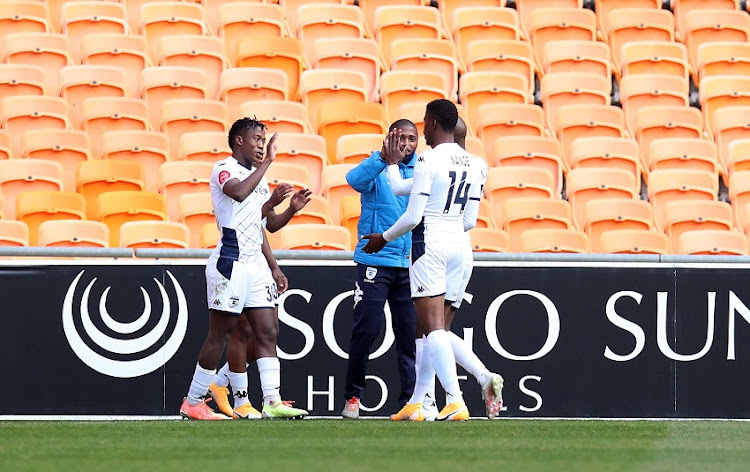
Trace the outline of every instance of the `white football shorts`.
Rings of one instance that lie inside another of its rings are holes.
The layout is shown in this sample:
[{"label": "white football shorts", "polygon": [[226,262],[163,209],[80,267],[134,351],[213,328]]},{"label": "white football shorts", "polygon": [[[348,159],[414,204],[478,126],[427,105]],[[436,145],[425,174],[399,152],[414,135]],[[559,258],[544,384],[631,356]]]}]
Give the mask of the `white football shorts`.
[{"label": "white football shorts", "polygon": [[207,300],[208,308],[235,314],[240,314],[244,308],[274,308],[278,303],[277,287],[265,259],[260,258],[252,262],[245,262],[233,261],[230,279],[227,279],[216,267],[217,257],[210,257],[205,270],[207,286]]},{"label": "white football shorts", "polygon": [[[473,260],[471,245],[454,242],[431,242],[427,243],[414,243],[412,247],[412,255],[410,267],[411,298],[428,297],[444,295],[446,300],[452,302],[461,300],[471,275],[471,267]],[[467,261],[469,261],[469,266],[467,272]]]}]

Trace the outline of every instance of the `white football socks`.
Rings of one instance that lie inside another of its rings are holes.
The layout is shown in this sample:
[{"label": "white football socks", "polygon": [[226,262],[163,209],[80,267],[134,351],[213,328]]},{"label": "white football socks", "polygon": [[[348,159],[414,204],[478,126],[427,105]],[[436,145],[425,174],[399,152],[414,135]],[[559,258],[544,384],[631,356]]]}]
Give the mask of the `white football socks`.
[{"label": "white football socks", "polygon": [[187,397],[188,403],[192,405],[197,405],[203,401],[208,393],[209,387],[216,373],[216,370],[208,370],[203,368],[197,363],[193,378],[190,385]]},{"label": "white football socks", "polygon": [[228,374],[229,381],[231,385],[234,399],[234,407],[235,409],[249,402],[248,393],[248,381],[247,372],[242,372],[238,373],[229,371]]},{"label": "white football socks", "polygon": [[445,330],[440,329],[431,332],[427,337],[427,345],[429,355],[432,361],[433,367],[446,393],[446,397],[450,403],[463,401],[462,395],[458,381],[456,368],[455,359],[449,338]]},{"label": "white football socks", "polygon": [[480,359],[476,355],[465,341],[452,332],[447,332],[448,337],[455,357],[456,363],[462,367],[479,381],[482,374],[487,371],[486,367]]},{"label": "white football socks", "polygon": [[269,404],[280,400],[280,363],[277,357],[264,357],[256,360],[259,372],[261,386],[263,393],[263,398],[264,404]]},{"label": "white football socks", "polygon": [[228,362],[227,361],[217,373],[213,381],[216,386],[227,388],[230,384],[230,379],[229,375],[230,371]]},{"label": "white football socks", "polygon": [[423,337],[415,340],[416,350],[415,361],[416,379],[413,394],[408,403],[423,403],[426,394],[430,394],[434,400],[435,378],[435,372],[432,365],[432,361],[427,350],[427,338]]}]

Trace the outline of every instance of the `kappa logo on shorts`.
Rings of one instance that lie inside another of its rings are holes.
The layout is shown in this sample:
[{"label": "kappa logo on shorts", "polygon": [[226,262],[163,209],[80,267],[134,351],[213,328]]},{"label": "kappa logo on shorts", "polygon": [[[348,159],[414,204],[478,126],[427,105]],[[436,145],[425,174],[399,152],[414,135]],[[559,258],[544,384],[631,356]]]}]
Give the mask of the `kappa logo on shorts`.
[{"label": "kappa logo on shorts", "polygon": [[366,279],[370,280],[374,280],[377,274],[377,268],[371,267],[367,267],[365,274]]},{"label": "kappa logo on shorts", "polygon": [[422,286],[418,286],[417,291],[418,293],[422,293],[425,292],[425,288]]},{"label": "kappa logo on shorts", "polygon": [[223,305],[222,304],[221,300],[217,298],[212,303],[212,304],[214,307],[219,308]]},{"label": "kappa logo on shorts", "polygon": [[237,306],[239,302],[239,298],[237,297],[231,297],[229,303],[229,308],[233,308]]},{"label": "kappa logo on shorts", "polygon": [[[79,301],[75,303],[77,285],[86,271],[82,270],[71,283],[65,296],[62,309],[62,322],[65,335],[72,350],[84,363],[97,372],[113,377],[122,378],[132,378],[142,376],[154,371],[161,367],[173,357],[179,348],[186,334],[188,321],[188,311],[186,297],[179,283],[169,270],[165,273],[171,281],[177,303],[176,321],[172,321],[173,315],[172,305],[165,288],[159,280],[154,279],[162,300],[162,312],[153,328],[148,332],[137,337],[129,337],[146,326],[153,316],[149,294],[143,286],[139,287],[143,295],[143,313],[134,321],[125,323],[117,321],[110,316],[106,306],[107,296],[111,288],[108,286],[102,293],[98,304],[100,321],[112,332],[117,333],[116,338],[102,332],[94,323],[89,312],[89,295],[97,279],[93,278],[84,289]],[[74,317],[74,303],[76,307],[79,326],[82,326],[89,343],[96,345],[96,351],[89,346],[78,331]],[[147,355],[142,354],[160,345],[162,347]],[[174,328],[169,336],[166,329],[174,323]],[[128,360],[121,360],[123,356],[127,356]]]},{"label": "kappa logo on shorts", "polygon": [[218,178],[219,184],[221,184],[223,185],[230,176],[230,175],[229,171],[223,170],[219,173]]}]

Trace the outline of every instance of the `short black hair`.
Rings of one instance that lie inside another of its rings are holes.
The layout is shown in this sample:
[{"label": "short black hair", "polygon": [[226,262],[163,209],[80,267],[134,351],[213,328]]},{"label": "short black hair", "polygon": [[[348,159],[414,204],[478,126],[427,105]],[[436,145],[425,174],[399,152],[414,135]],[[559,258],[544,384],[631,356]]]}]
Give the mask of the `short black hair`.
[{"label": "short black hair", "polygon": [[458,118],[458,112],[456,106],[451,101],[444,99],[439,99],[431,101],[427,105],[426,110],[438,123],[444,131],[450,132],[454,132]]},{"label": "short black hair", "polygon": [[245,117],[234,122],[229,132],[228,137],[228,142],[230,149],[233,149],[233,142],[235,137],[240,135],[244,133],[250,129],[260,128],[265,131],[267,127],[263,122],[259,120],[255,117],[251,118]]},{"label": "short black hair", "polygon": [[393,129],[411,127],[416,129],[416,125],[411,121],[407,119],[398,119],[390,125],[389,130],[389,132],[395,130]]}]

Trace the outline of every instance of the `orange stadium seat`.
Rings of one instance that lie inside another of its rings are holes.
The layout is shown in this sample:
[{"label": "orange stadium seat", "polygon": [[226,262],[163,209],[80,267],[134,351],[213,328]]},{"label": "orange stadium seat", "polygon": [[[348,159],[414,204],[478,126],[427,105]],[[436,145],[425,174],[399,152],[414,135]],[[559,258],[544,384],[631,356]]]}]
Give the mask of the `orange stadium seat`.
[{"label": "orange stadium seat", "polygon": [[642,41],[652,41],[673,42],[675,38],[674,29],[674,18],[670,10],[632,8],[634,9],[622,9],[610,13],[607,18],[607,25],[606,36],[612,52],[612,56],[617,70],[620,70],[620,61],[623,46],[628,43]]},{"label": "orange stadium seat", "polygon": [[284,227],[280,231],[280,243],[281,249],[306,250],[338,250],[347,251],[352,250],[349,231],[345,228],[340,226],[320,224],[297,224]]},{"label": "orange stadium seat", "polygon": [[650,173],[648,187],[648,197],[654,208],[655,221],[658,228],[665,230],[665,207],[670,202],[681,200],[690,200],[694,201],[707,200],[717,200],[718,186],[718,179],[710,172],[688,169],[659,169]]},{"label": "orange stadium seat", "polygon": [[341,202],[346,196],[359,194],[346,182],[346,174],[356,165],[352,164],[333,164],[325,167],[321,175],[322,194],[328,198],[331,210],[331,219],[334,225],[340,224]]},{"label": "orange stadium seat", "polygon": [[654,254],[663,255],[670,254],[670,243],[668,237],[663,233],[656,231],[641,229],[622,229],[603,232],[597,239],[591,237],[593,252],[597,253],[614,254]]},{"label": "orange stadium seat", "polygon": [[729,153],[726,164],[727,175],[731,176],[734,172],[741,171],[750,170],[750,139],[742,139],[733,141],[729,146]]},{"label": "orange stadium seat", "polygon": [[139,163],[145,170],[144,190],[151,192],[158,192],[158,171],[161,164],[169,160],[169,150],[167,138],[163,133],[154,131],[128,130],[106,132],[102,137],[102,148],[101,159],[124,160]]},{"label": "orange stadium seat", "polygon": [[611,105],[611,80],[600,76],[585,74],[554,73],[545,75],[541,80],[541,100],[546,112],[547,126],[552,130],[556,129],[555,119],[559,108],[568,105]]},{"label": "orange stadium seat", "polygon": [[103,223],[97,221],[81,220],[53,220],[41,223],[38,229],[38,245],[42,247],[89,247],[104,248],[109,247],[109,228]]},{"label": "orange stadium seat", "polygon": [[[418,6],[429,5],[429,0],[360,0],[358,3],[364,14],[365,25],[370,34],[370,37],[373,37],[376,31],[378,23],[377,20],[378,15],[377,12],[378,8],[382,7],[403,6]],[[348,0],[346,0],[341,3],[352,3]]]},{"label": "orange stadium seat", "polygon": [[442,0],[438,5],[443,21],[445,31],[450,32],[454,32],[454,28],[457,22],[457,16],[459,16],[456,10],[467,8],[482,8],[486,11],[499,7],[506,7],[506,0]]},{"label": "orange stadium seat", "polygon": [[288,163],[301,165],[309,170],[310,178],[309,184],[312,191],[319,194],[321,191],[321,178],[322,170],[328,162],[327,147],[326,141],[323,137],[312,134],[287,133],[280,136],[276,143],[278,147],[275,162],[282,163]]},{"label": "orange stadium seat", "polygon": [[[199,248],[207,249],[211,249],[215,248],[220,238],[220,233],[218,228],[215,222],[209,223],[203,225],[200,230],[200,237]],[[272,247],[272,249],[278,249],[273,247]]]},{"label": "orange stadium seat", "polygon": [[750,222],[749,215],[746,208],[750,202],[750,171],[736,171],[729,178],[729,183],[728,187],[729,193],[729,199],[735,211],[735,217],[738,227],[743,230],[747,230],[750,226]]},{"label": "orange stadium seat", "polygon": [[533,167],[545,169],[555,176],[555,196],[559,197],[561,193],[563,184],[563,172],[564,168],[561,145],[555,138],[540,136],[508,136],[496,139],[492,151],[491,165],[497,167],[507,166],[520,167]]},{"label": "orange stadium seat", "polygon": [[511,251],[510,239],[507,232],[499,229],[475,227],[469,231],[470,240],[473,252],[501,252],[503,253]]},{"label": "orange stadium seat", "polygon": [[480,199],[478,218],[477,219],[476,228],[494,228],[500,225],[495,225],[492,215],[492,210],[490,202],[485,198]]},{"label": "orange stadium seat", "polygon": [[519,252],[530,253],[590,253],[590,242],[586,233],[572,229],[531,229],[524,232],[520,242]]},{"label": "orange stadium seat", "polygon": [[[544,64],[543,53],[548,43],[560,41],[596,41],[596,16],[591,10],[576,8],[558,8],[546,7],[535,11],[531,13],[528,25],[529,38],[534,48],[537,62],[540,66]],[[585,53],[590,55],[590,50]]]},{"label": "orange stadium seat", "polygon": [[170,221],[177,221],[179,217],[178,210],[178,203],[182,195],[194,193],[210,192],[209,182],[213,169],[213,163],[207,162],[173,161],[162,164],[159,169],[159,185],[160,193],[167,199],[167,215]]},{"label": "orange stadium seat", "polygon": [[687,231],[720,230],[731,230],[735,227],[733,209],[728,203],[717,201],[695,201],[684,200],[667,203],[664,208],[664,230],[671,240],[673,253],[679,253],[678,241],[681,235]]},{"label": "orange stadium seat", "polygon": [[306,108],[301,103],[281,100],[254,100],[250,102],[243,102],[240,106],[240,111],[239,116],[244,117],[254,116],[259,120],[263,121],[268,128],[270,133],[277,132],[281,134],[296,133],[312,133],[312,128],[308,119]]},{"label": "orange stadium seat", "polygon": [[320,124],[317,132],[326,140],[328,163],[335,163],[337,142],[339,137],[346,134],[371,133],[385,134],[387,130],[385,108],[378,103],[343,102],[339,103],[324,104],[320,110]]},{"label": "orange stadium seat", "polygon": [[288,79],[286,74],[281,70],[269,68],[251,67],[228,68],[221,73],[220,99],[227,103],[230,119],[237,119],[241,117],[241,107],[244,103],[259,100],[288,100]]},{"label": "orange stadium seat", "polygon": [[[406,119],[412,122],[417,127],[418,136],[423,135],[424,129],[424,118],[427,102],[407,102],[399,105],[397,115],[400,117],[397,119]],[[466,112],[464,108],[461,104],[455,104],[459,115],[459,117],[466,116]],[[475,138],[473,128],[466,122],[467,130],[467,138]]]},{"label": "orange stadium seat", "polygon": [[[46,94],[44,77],[45,71],[39,66],[17,64],[0,64],[0,96],[4,97],[22,95],[36,95],[41,96]],[[54,91],[50,91],[49,95],[55,95]]]},{"label": "orange stadium seat", "polygon": [[674,13],[676,24],[676,30],[684,35],[689,15],[693,12],[697,12],[696,15],[710,15],[704,10],[737,10],[739,7],[739,0],[671,0],[671,6]]},{"label": "orange stadium seat", "polygon": [[130,221],[122,224],[120,228],[120,246],[134,249],[143,248],[172,249],[187,249],[190,245],[190,237],[188,227],[182,223],[162,221]]},{"label": "orange stadium seat", "polygon": [[606,232],[615,231],[632,230],[655,231],[653,209],[649,202],[637,199],[627,199],[605,199],[591,200],[584,206],[583,217],[584,226],[580,227],[590,236],[594,251],[599,251],[600,236]]},{"label": "orange stadium seat", "polygon": [[9,134],[11,138],[11,148],[13,156],[22,156],[22,136],[24,132],[33,129],[67,129],[71,128],[68,116],[68,106],[65,100],[58,97],[36,96],[18,96],[3,98],[0,102],[0,124]]},{"label": "orange stadium seat", "polygon": [[38,159],[13,159],[0,161],[0,193],[3,197],[1,210],[5,218],[16,219],[16,198],[21,192],[44,191],[52,191],[56,192],[62,190],[62,182],[63,170],[61,165],[57,162]]},{"label": "orange stadium seat", "polygon": [[620,73],[624,76],[632,74],[647,74],[670,75],[681,77],[687,80],[690,70],[687,49],[683,43],[659,41],[639,41],[626,44],[621,48],[620,67]]},{"label": "orange stadium seat", "polygon": [[[300,7],[312,3],[308,0],[278,0],[278,4],[283,8],[285,14],[285,18],[290,31],[293,35],[297,30],[297,25],[298,11]],[[347,0],[314,0],[315,4],[352,4],[354,3]]]},{"label": "orange stadium seat", "polygon": [[545,45],[542,51],[542,69],[545,74],[551,73],[564,72],[599,75],[610,79],[612,72],[609,46],[605,43],[590,41],[561,41],[553,40]]},{"label": "orange stadium seat", "polygon": [[381,63],[379,47],[375,40],[363,38],[327,38],[317,40],[313,43],[310,61],[313,68],[318,69],[333,69],[352,70],[362,72],[367,80],[368,99],[376,101],[379,99],[380,81],[380,74],[383,67]]},{"label": "orange stadium seat", "polygon": [[659,106],[686,106],[690,105],[689,96],[689,83],[687,79],[680,77],[665,75],[639,74],[632,74],[622,77],[620,84],[620,99],[628,127],[632,134],[635,130],[638,111],[641,107]]},{"label": "orange stadium seat", "polygon": [[561,199],[539,198],[520,198],[504,202],[502,214],[503,219],[502,226],[508,233],[510,237],[510,246],[513,251],[520,251],[524,231],[535,229],[572,229],[572,217],[570,204],[566,201]]},{"label": "orange stadium seat", "polygon": [[159,67],[148,67],[141,72],[141,96],[147,103],[149,107],[149,120],[155,129],[160,126],[162,114],[162,105],[164,101],[180,98],[190,98],[203,99],[207,97],[208,78],[205,72],[193,68],[174,66],[163,66]]},{"label": "orange stadium seat", "polygon": [[89,133],[91,140],[91,150],[92,156],[100,156],[103,134],[108,131],[125,130],[151,130],[152,126],[148,119],[148,106],[144,100],[121,97],[95,97],[85,99],[82,104],[81,119],[81,129]]},{"label": "orange stadium seat", "polygon": [[713,42],[747,42],[750,38],[750,18],[746,12],[739,10],[700,10],[690,12],[686,15],[682,30],[692,66],[697,69],[698,59],[698,52],[701,45]]},{"label": "orange stadium seat", "polygon": [[532,104],[512,104],[495,103],[478,106],[478,117],[475,123],[477,135],[482,139],[485,149],[493,149],[494,143],[498,138],[508,136],[545,136],[545,121],[544,110],[539,106]]},{"label": "orange stadium seat", "polygon": [[165,197],[157,193],[138,191],[109,191],[103,193],[99,196],[95,206],[97,219],[108,226],[110,235],[109,243],[111,247],[120,247],[120,229],[124,223],[135,221],[166,221],[166,202]]},{"label": "orange stadium seat", "polygon": [[750,139],[750,120],[748,118],[750,111],[750,105],[743,107],[725,107],[718,110],[714,113],[713,130],[713,135],[718,147],[720,160],[725,169],[727,170],[731,144],[734,140],[743,139]]},{"label": "orange stadium seat", "polygon": [[203,70],[208,78],[206,99],[219,99],[219,79],[222,73],[228,66],[229,62],[224,53],[224,44],[220,38],[208,36],[186,35],[175,35],[161,38],[159,45],[159,57],[158,61],[160,65],[190,67]]},{"label": "orange stadium seat", "polygon": [[527,34],[531,31],[530,22],[531,24],[531,17],[536,11],[541,10],[561,8],[583,8],[583,0],[516,0],[516,8],[518,11],[522,27]]},{"label": "orange stadium seat", "polygon": [[74,127],[79,127],[82,114],[82,105],[84,100],[93,97],[125,97],[125,70],[116,67],[92,65],[74,65],[64,67],[60,73],[60,95],[67,100],[70,107],[69,112],[71,122]]},{"label": "orange stadium seat", "polygon": [[6,35],[14,33],[51,33],[52,29],[49,21],[50,17],[48,7],[46,3],[42,2],[18,0],[4,0],[0,5],[0,43],[5,39]]},{"label": "orange stadium seat", "polygon": [[360,197],[355,195],[351,195],[341,199],[341,210],[340,225],[344,227],[349,231],[351,238],[350,243],[352,248],[355,248],[359,240],[358,229],[358,225],[361,214],[361,206]]},{"label": "orange stadium seat", "polygon": [[450,40],[434,39],[405,39],[393,41],[391,49],[391,70],[414,71],[428,71],[437,73],[445,78],[445,89],[449,99],[456,100],[458,91],[458,74],[461,69],[455,45]]},{"label": "orange stadium seat", "polygon": [[[520,40],[522,35],[517,12],[511,8],[463,6],[456,10],[452,20],[452,25],[449,30],[453,35],[461,59],[468,65],[467,59],[472,43],[477,41]],[[499,51],[495,51],[496,56]]]},{"label": "orange stadium seat", "polygon": [[693,169],[707,171],[719,176],[720,168],[717,147],[713,142],[696,138],[660,138],[651,142],[649,153],[649,171],[668,168],[679,169]]},{"label": "orange stadium seat", "polygon": [[342,164],[358,164],[363,160],[369,157],[374,151],[378,151],[382,148],[385,135],[381,134],[354,134],[341,136],[338,140],[337,145],[337,155],[336,162]]},{"label": "orange stadium seat", "polygon": [[641,162],[645,169],[649,168],[649,156],[650,144],[654,139],[671,138],[701,138],[703,134],[703,117],[698,109],[687,106],[646,106],[639,109],[635,118],[635,126],[633,133],[640,144]]},{"label": "orange stadium seat", "polygon": [[14,33],[5,36],[4,44],[0,51],[4,50],[4,62],[11,64],[22,64],[39,66],[45,70],[45,88],[49,95],[58,96],[60,87],[60,80],[59,73],[62,68],[73,63],[68,52],[69,46],[67,36],[48,33]]},{"label": "orange stadium seat", "polygon": [[302,165],[289,163],[274,162],[274,164],[267,169],[265,175],[267,181],[271,192],[279,185],[283,183],[293,184],[293,191],[297,191],[310,188],[311,182],[310,173],[307,168]]},{"label": "orange stadium seat", "polygon": [[713,133],[713,115],[720,109],[724,107],[746,106],[750,105],[750,77],[734,76],[715,76],[704,78],[700,83],[699,91],[701,108],[704,116],[706,129],[709,133]]},{"label": "orange stadium seat", "polygon": [[229,147],[227,139],[227,134],[223,132],[209,131],[207,132],[191,132],[180,136],[180,150],[179,159],[187,161],[202,161],[214,163],[224,159],[231,155],[232,151]]},{"label": "orange stadium seat", "polygon": [[16,198],[16,219],[27,224],[29,231],[29,245],[34,246],[39,245],[38,229],[41,223],[52,220],[77,219],[85,219],[86,203],[84,198],[80,194],[73,192],[49,191],[33,191],[19,193]]},{"label": "orange stadium seat", "polygon": [[531,98],[528,92],[529,86],[525,77],[519,75],[499,72],[469,72],[462,75],[459,82],[459,92],[460,100],[466,109],[467,122],[472,129],[477,128],[479,116],[478,106],[494,103],[529,103]]},{"label": "orange stadium seat", "polygon": [[80,63],[83,57],[82,50],[82,42],[85,37],[94,34],[126,34],[130,32],[126,19],[126,10],[122,3],[106,1],[83,1],[77,0],[67,2],[62,5],[61,24],[61,33],[66,35],[70,42],[70,52],[74,63]]},{"label": "orange stadium seat", "polygon": [[587,203],[594,200],[604,199],[627,198],[634,199],[638,198],[638,181],[632,173],[619,169],[589,168],[579,168],[568,171],[566,186],[567,197],[572,206],[575,226],[580,229],[585,228],[584,217],[584,211]]},{"label": "orange stadium seat", "polygon": [[[296,212],[288,224],[331,224],[331,215],[330,205],[327,198],[320,195],[311,194],[308,204],[304,208]],[[286,199],[274,209],[275,213],[279,214],[289,209],[290,199]],[[342,218],[342,226],[345,226]],[[344,207],[342,200],[342,208]]]},{"label": "orange stadium seat", "polygon": [[320,4],[314,3],[298,7],[297,27],[296,34],[305,46],[306,56],[311,63],[312,61],[314,45],[317,40],[328,38],[345,38],[349,39],[362,38],[366,35],[362,10],[353,5],[337,4]]},{"label": "orange stadium seat", "polygon": [[493,71],[517,74],[526,78],[532,94],[535,83],[535,61],[532,47],[528,42],[519,40],[475,40],[468,45],[468,49],[463,59],[468,72],[480,72]]},{"label": "orange stadium seat", "polygon": [[374,29],[373,34],[380,46],[383,59],[386,66],[391,63],[391,50],[394,40],[413,39],[440,39],[443,35],[442,22],[438,9],[426,6],[411,6],[404,4],[379,7],[375,12]]},{"label": "orange stadium seat", "polygon": [[144,168],[140,163],[129,161],[109,159],[110,160],[91,160],[80,163],[77,170],[77,177],[76,190],[86,198],[87,219],[98,219],[97,200],[102,193],[125,190],[142,190],[144,186]]},{"label": "orange stadium seat", "polygon": [[143,4],[141,8],[139,31],[145,38],[149,47],[149,54],[153,64],[158,64],[159,48],[161,38],[168,36],[193,34],[191,35],[205,35],[209,32],[204,20],[204,15],[202,5],[198,3],[193,3],[173,1],[157,1]]},{"label": "orange stadium seat", "polygon": [[517,198],[552,198],[555,194],[555,177],[549,170],[533,167],[507,167],[490,168],[488,174],[485,187],[485,194],[492,207],[492,219],[497,227],[503,220],[502,213],[504,201]]},{"label": "orange stadium seat", "polygon": [[212,224],[216,227],[216,218],[213,209],[213,204],[210,192],[199,192],[197,193],[186,193],[179,197],[178,204],[178,221],[184,224],[189,228],[190,236],[190,248],[200,248],[200,239],[202,227],[208,224]]},{"label": "orange stadium seat", "polygon": [[636,187],[640,188],[641,165],[637,141],[627,138],[617,137],[595,136],[593,137],[582,137],[575,140],[571,143],[569,157],[570,168],[615,168],[624,170],[636,176]]},{"label": "orange stadium seat", "polygon": [[216,29],[218,36],[224,39],[226,53],[231,63],[235,64],[238,57],[238,46],[244,38],[278,38],[291,36],[284,18],[284,11],[280,6],[265,2],[246,2],[236,3],[232,2],[222,4],[218,7]]},{"label": "orange stadium seat", "polygon": [[23,158],[40,159],[58,162],[62,166],[63,172],[63,191],[75,192],[76,176],[76,168],[81,162],[91,159],[88,134],[82,131],[55,129],[46,129],[36,130],[32,129],[23,134],[22,140]]},{"label": "orange stadium seat", "polygon": [[380,96],[386,112],[388,122],[392,122],[400,118],[398,115],[399,107],[405,103],[415,102],[426,103],[436,99],[444,99],[449,98],[446,83],[443,76],[434,72],[424,71],[426,72],[404,71],[386,71],[381,77],[381,85]]},{"label": "orange stadium seat", "polygon": [[228,128],[226,123],[227,107],[224,102],[196,99],[178,99],[165,101],[162,105],[162,113],[161,130],[166,134],[170,144],[170,155],[173,159],[179,156],[179,137],[187,132],[208,131],[227,132]]},{"label": "orange stadium seat", "polygon": [[721,75],[725,75],[746,76],[750,75],[750,45],[746,42],[709,42],[702,45],[698,48],[697,62],[696,67],[698,76],[693,78],[697,83],[705,77]]},{"label": "orange stadium seat", "polygon": [[83,64],[119,67],[125,71],[125,83],[126,97],[140,97],[141,86],[140,88],[141,71],[151,65],[145,40],[142,36],[123,34],[91,34],[82,39],[81,47]]},{"label": "orange stadium seat", "polygon": [[607,26],[607,18],[610,12],[625,9],[637,8],[642,9],[662,9],[662,0],[595,0],[595,11],[598,23],[598,27],[602,37],[606,36]]},{"label": "orange stadium seat", "polygon": [[7,131],[0,129],[0,160],[10,159],[14,157],[11,150],[11,140],[10,136]]},{"label": "orange stadium seat", "polygon": [[283,70],[286,74],[289,82],[288,97],[293,100],[298,100],[298,91],[299,77],[306,65],[302,42],[295,38],[258,38],[252,37],[241,41],[238,45],[236,67],[262,67]]},{"label": "orange stadium seat", "polygon": [[678,253],[689,255],[727,255],[744,256],[748,255],[748,237],[738,231],[713,230],[706,230],[704,231],[689,231],[682,234],[678,242]]},{"label": "orange stadium seat", "polygon": [[29,246],[29,230],[26,224],[21,221],[10,220],[4,219],[0,219],[0,247],[24,247]]},{"label": "orange stadium seat", "polygon": [[578,138],[593,137],[622,137],[626,135],[624,115],[621,109],[617,107],[604,105],[567,105],[559,108],[556,115],[556,124],[554,128],[557,138],[561,141],[568,168],[571,167],[571,146]]},{"label": "orange stadium seat", "polygon": [[309,121],[314,129],[318,129],[320,108],[323,103],[368,101],[367,79],[363,73],[357,71],[326,69],[311,69],[303,72],[300,77],[299,91],[302,103],[307,107]]},{"label": "orange stadium seat", "polygon": [[[142,14],[141,12],[142,6],[146,3],[162,1],[164,0],[128,0],[124,2],[127,9],[127,17],[130,29],[132,33],[142,35],[141,26],[141,20]],[[63,2],[68,0],[48,0],[46,1]]]}]

